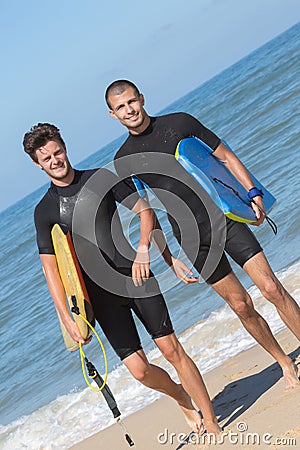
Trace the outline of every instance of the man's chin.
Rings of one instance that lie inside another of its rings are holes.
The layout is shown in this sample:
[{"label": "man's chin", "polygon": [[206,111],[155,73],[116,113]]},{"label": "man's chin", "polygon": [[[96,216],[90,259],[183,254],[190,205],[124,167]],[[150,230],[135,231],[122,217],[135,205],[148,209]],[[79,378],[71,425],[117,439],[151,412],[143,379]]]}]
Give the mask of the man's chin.
[{"label": "man's chin", "polygon": [[58,180],[61,179],[65,178],[68,174],[68,171],[63,171],[61,172],[60,172],[52,174],[52,177]]},{"label": "man's chin", "polygon": [[143,124],[144,122],[144,118],[141,119],[134,122],[129,123],[131,124],[126,124],[126,127],[131,130],[136,130],[140,128]]},{"label": "man's chin", "polygon": [[138,128],[142,125],[142,121],[137,121],[135,122],[131,122],[128,124],[127,125],[128,128],[133,129]]}]

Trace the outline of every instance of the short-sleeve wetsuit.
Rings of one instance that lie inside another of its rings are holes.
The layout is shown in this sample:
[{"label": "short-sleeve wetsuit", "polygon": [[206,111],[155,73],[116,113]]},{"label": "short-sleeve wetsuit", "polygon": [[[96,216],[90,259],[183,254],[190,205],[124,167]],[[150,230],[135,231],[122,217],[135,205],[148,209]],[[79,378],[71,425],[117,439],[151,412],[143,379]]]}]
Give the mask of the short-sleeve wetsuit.
[{"label": "short-sleeve wetsuit", "polygon": [[[128,208],[132,209],[139,197],[126,180],[120,181],[116,175],[105,169],[93,170],[75,170],[74,180],[69,186],[61,187],[51,183],[50,187],[35,209],[34,217],[37,236],[37,243],[40,254],[54,254],[54,250],[51,237],[51,231],[54,224],[59,223],[64,230],[72,232],[72,221],[74,208],[79,195],[88,180],[96,173],[111,178],[111,189],[105,194],[97,212],[95,222],[95,229],[97,237],[97,242],[101,242],[100,248],[106,262],[116,271],[125,276],[124,287],[124,296],[109,291],[93,281],[82,267],[82,272],[96,318],[112,346],[118,355],[122,359],[142,348],[137,330],[132,315],[133,310],[153,339],[173,333],[172,325],[164,299],[160,292],[157,282],[153,276],[145,283],[146,289],[148,281],[155,285],[155,295],[143,298],[141,288],[134,286],[131,279],[131,268],[135,253],[124,236],[116,205],[116,201],[123,204]],[[124,241],[122,248],[126,248],[126,256],[118,251],[114,243],[117,236],[117,242]],[[113,219],[115,235],[112,239],[111,231]],[[101,264],[98,271],[101,273]]]},{"label": "short-sleeve wetsuit", "polygon": [[[178,178],[180,164],[174,158],[170,158],[166,165],[160,155],[174,155],[179,141],[189,137],[198,137],[208,145],[214,152],[221,141],[215,134],[204,126],[194,117],[186,113],[173,113],[164,116],[150,117],[150,124],[142,134],[130,134],[115,156],[114,160],[117,173],[122,178],[136,175],[154,191],[165,206],[167,213],[174,211],[175,197],[163,194],[167,192],[175,194],[177,199],[182,200],[192,213],[197,223],[200,239],[199,249],[196,256],[192,260],[194,266],[203,277],[207,283],[212,284],[220,280],[232,271],[230,264],[223,250],[206,277],[202,270],[211,249],[212,235],[211,219],[203,202],[189,187],[189,183],[182,182]],[[223,218],[225,238],[224,237],[225,251],[242,267],[253,256],[263,250],[247,225]],[[185,225],[183,220],[178,225],[178,220],[169,214],[168,217],[172,227],[174,235],[188,256],[194,254],[195,240],[186,239],[184,244],[182,237]],[[175,175],[171,176],[173,170]]]}]

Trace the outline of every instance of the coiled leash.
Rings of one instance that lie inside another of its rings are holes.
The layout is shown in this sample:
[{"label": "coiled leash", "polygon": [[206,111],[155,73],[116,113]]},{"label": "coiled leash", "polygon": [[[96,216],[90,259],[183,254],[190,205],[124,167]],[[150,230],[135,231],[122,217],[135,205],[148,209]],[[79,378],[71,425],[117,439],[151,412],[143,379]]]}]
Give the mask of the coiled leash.
[{"label": "coiled leash", "polygon": [[[86,324],[90,328],[92,332],[96,337],[98,341],[102,351],[104,360],[105,368],[105,373],[103,381],[101,385],[97,388],[93,387],[89,381],[87,377],[86,371],[84,367],[85,361],[87,365],[88,360],[83,350],[81,341],[79,343],[79,348],[81,363],[82,370],[84,378],[88,387],[92,390],[96,392],[102,391],[106,385],[108,374],[108,365],[106,352],[103,344],[98,334],[95,329],[87,319],[81,314],[77,305],[76,298],[74,295],[71,299],[74,306],[71,308],[71,312],[79,316]],[[90,378],[94,378],[91,372],[87,366],[87,368]]]},{"label": "coiled leash", "polygon": [[[105,373],[104,378],[99,374],[92,362],[88,360],[83,350],[81,341],[79,344],[79,348],[81,363],[82,370],[84,378],[88,387],[92,390],[96,392],[100,392],[101,391],[111,411],[112,411],[113,417],[117,419],[116,423],[117,422],[120,426],[124,434],[125,439],[130,447],[136,446],[128,433],[125,425],[120,418],[121,414],[118,407],[115,399],[107,383],[108,373],[108,364],[106,352],[103,344],[98,334],[95,329],[85,317],[81,314],[77,305],[76,298],[77,297],[73,296],[71,298],[73,305],[71,312],[78,315],[86,324],[90,328],[92,332],[96,337],[98,341],[102,351],[104,360],[105,368]],[[98,386],[98,389],[92,386],[87,377],[87,371],[90,378],[93,379]],[[84,365],[86,363],[86,371]]]}]

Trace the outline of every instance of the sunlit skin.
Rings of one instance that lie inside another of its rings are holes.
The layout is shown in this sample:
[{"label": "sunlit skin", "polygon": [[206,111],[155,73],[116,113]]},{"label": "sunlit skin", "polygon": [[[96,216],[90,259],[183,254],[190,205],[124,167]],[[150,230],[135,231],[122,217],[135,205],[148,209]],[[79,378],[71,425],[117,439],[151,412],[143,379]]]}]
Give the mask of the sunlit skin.
[{"label": "sunlit skin", "polygon": [[110,106],[110,112],[111,116],[120,121],[122,125],[126,126],[131,134],[140,134],[149,126],[150,122],[150,118],[144,109],[144,97],[142,94],[138,94],[132,87],[128,87],[122,94],[116,95],[110,95],[108,99]]},{"label": "sunlit skin", "polygon": [[37,162],[34,161],[34,164],[43,170],[50,178],[53,183],[58,186],[67,186],[73,181],[74,177],[74,171],[69,162],[66,149],[61,143],[54,141],[48,141],[47,144],[37,150],[36,151]]}]

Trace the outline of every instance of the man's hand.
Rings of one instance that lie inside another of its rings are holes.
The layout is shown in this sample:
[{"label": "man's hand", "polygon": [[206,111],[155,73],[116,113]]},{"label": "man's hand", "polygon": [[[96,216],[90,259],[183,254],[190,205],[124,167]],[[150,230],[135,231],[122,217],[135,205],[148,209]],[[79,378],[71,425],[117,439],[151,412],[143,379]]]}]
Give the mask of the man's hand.
[{"label": "man's hand", "polygon": [[150,262],[149,251],[148,246],[144,245],[143,246],[139,246],[137,252],[135,259],[132,266],[132,276],[133,282],[135,286],[142,286],[144,281],[145,281],[149,278],[150,274]]},{"label": "man's hand", "polygon": [[194,277],[194,275],[192,271],[186,266],[184,262],[180,260],[175,258],[172,255],[171,259],[172,263],[171,267],[177,277],[178,278],[186,284],[191,284],[197,282],[198,282],[198,277]]},{"label": "man's hand", "polygon": [[254,211],[257,218],[257,221],[251,224],[257,226],[258,226],[262,224],[264,220],[266,215],[262,198],[263,197],[257,196],[252,199],[255,201],[251,202],[251,205]]},{"label": "man's hand", "polygon": [[85,340],[82,336],[76,323],[72,320],[71,316],[70,319],[67,324],[65,324],[67,330],[70,335],[74,341],[78,343],[81,342],[83,346],[84,345],[88,344],[91,341],[92,337],[92,336]]}]

